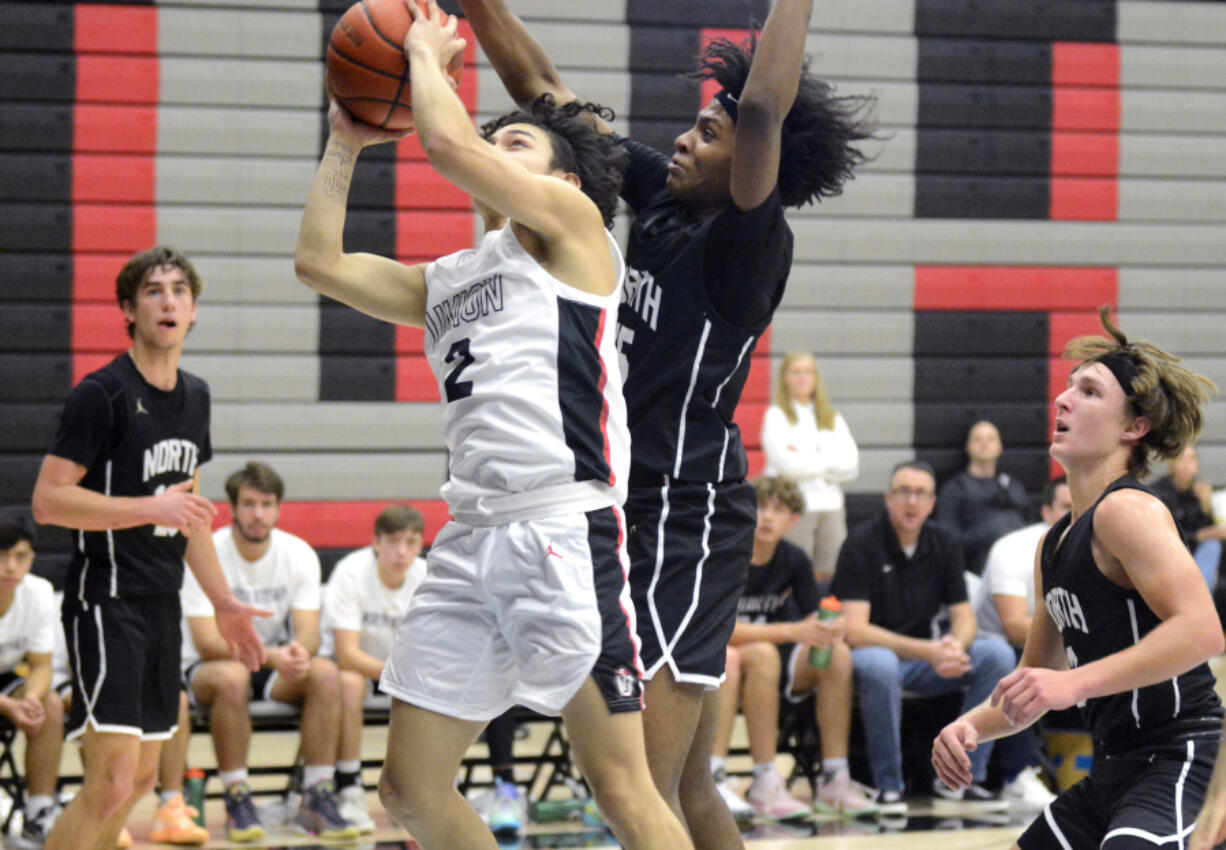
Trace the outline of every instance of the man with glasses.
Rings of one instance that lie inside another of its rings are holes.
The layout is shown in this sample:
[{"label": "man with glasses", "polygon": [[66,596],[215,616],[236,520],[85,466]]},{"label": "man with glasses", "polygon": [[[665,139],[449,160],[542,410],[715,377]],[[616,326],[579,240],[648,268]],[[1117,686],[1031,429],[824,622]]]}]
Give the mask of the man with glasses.
[{"label": "man with glasses", "polygon": [[[891,475],[883,513],[853,530],[839,551],[833,591],[844,602],[845,640],[851,646],[855,681],[874,784],[881,790],[882,814],[905,814],[900,732],[902,691],[930,696],[965,689],[964,711],[986,700],[999,680],[1014,668],[1014,655],[1006,642],[998,638],[976,638],[976,622],[966,591],[963,553],[952,531],[928,521],[935,505],[935,475],[929,464],[914,460],[897,465]],[[933,791],[943,798],[979,803],[986,808],[1004,806],[995,796],[982,787],[992,744],[986,743],[970,754],[974,784],[964,791],[954,791],[936,783]],[[947,631],[942,623],[947,609],[949,623]]]}]

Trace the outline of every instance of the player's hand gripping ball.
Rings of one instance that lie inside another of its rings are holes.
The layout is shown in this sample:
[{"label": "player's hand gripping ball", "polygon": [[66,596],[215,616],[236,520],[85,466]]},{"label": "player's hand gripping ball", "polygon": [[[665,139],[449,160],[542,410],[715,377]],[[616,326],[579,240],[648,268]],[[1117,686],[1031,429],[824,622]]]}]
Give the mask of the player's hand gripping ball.
[{"label": "player's hand gripping ball", "polygon": [[[404,0],[360,0],[345,12],[333,29],[326,52],[327,84],[332,95],[351,115],[368,124],[390,130],[402,130],[412,128],[410,70],[404,44],[412,19]],[[453,59],[447,71],[458,84],[463,68],[463,54],[459,53]]]}]

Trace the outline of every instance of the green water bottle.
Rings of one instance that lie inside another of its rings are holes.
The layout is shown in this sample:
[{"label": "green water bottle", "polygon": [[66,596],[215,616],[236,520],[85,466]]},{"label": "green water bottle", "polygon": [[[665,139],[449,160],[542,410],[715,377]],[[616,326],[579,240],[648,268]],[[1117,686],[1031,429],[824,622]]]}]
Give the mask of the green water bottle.
[{"label": "green water bottle", "polygon": [[186,804],[196,809],[196,814],[193,820],[199,826],[204,827],[205,775],[203,771],[195,767],[186,771],[184,778],[184,796]]},{"label": "green water bottle", "polygon": [[535,823],[545,823],[565,821],[581,817],[585,800],[578,798],[558,800],[540,800],[532,803],[529,808],[529,819]]},{"label": "green water bottle", "polygon": [[[842,604],[835,596],[827,596],[819,603],[818,616],[819,620],[825,621],[835,619],[842,615]],[[823,669],[828,666],[831,659],[832,650],[828,647],[823,649],[814,647],[809,650],[809,664],[816,669]]]}]

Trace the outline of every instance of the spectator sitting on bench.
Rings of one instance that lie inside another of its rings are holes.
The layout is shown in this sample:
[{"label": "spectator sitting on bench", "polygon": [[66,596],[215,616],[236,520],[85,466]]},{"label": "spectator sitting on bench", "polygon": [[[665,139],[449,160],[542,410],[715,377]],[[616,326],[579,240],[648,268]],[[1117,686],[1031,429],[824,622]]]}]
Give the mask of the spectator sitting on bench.
[{"label": "spectator sitting on bench", "polygon": [[1222,555],[1223,541],[1226,537],[1226,525],[1216,524],[1212,506],[1212,486],[1200,476],[1198,451],[1194,445],[1188,445],[1181,454],[1168,464],[1168,475],[1159,478],[1151,485],[1155,493],[1167,506],[1175,519],[1182,537],[1212,592],[1217,586],[1219,565]]},{"label": "spectator sitting on bench", "polygon": [[294,819],[296,826],[324,838],[355,838],[359,830],[341,816],[333,783],[341,717],[340,685],[336,663],[316,654],[320,644],[321,568],[317,554],[304,540],[275,528],[284,491],[282,478],[269,466],[253,460],[228,478],[225,485],[233,515],[232,525],[218,529],[213,535],[220,565],[236,597],[274,611],[274,616],[254,624],[268,651],[264,668],[254,675],[234,659],[217,629],[211,605],[193,577],[186,577],[181,595],[183,612],[190,638],[183,647],[184,676],[196,705],[210,708],[210,726],[221,780],[224,784],[228,838],[235,842],[255,841],[267,835],[252,802],[246,767],[252,729],[248,705],[251,700],[269,699],[300,705],[304,795]]},{"label": "spectator sitting on bench", "polygon": [[378,692],[378,684],[396,632],[407,611],[412,595],[426,575],[426,562],[421,556],[425,519],[415,507],[393,504],[382,511],[375,520],[373,543],[349,554],[337,562],[324,593],[324,644],[330,647],[340,669],[342,716],[337,765],[337,784],[341,814],[364,832],[373,832],[374,825],[369,814],[361,778],[361,740],[363,724],[363,702],[371,692]]},{"label": "spectator sitting on bench", "polygon": [[[851,654],[842,638],[843,618],[827,621],[818,620],[818,589],[808,555],[799,547],[782,538],[800,518],[806,503],[796,484],[781,476],[757,479],[757,521],[747,584],[738,604],[738,616],[727,652],[727,674],[721,689],[721,712],[712,767],[719,788],[734,815],[745,815],[746,803],[728,789],[723,767],[739,697],[748,728],[750,749],[754,762],[754,779],[748,791],[749,803],[760,817],[775,820],[808,816],[810,808],[790,795],[776,765],[780,694],[797,703],[816,689],[816,722],[821,734],[822,778],[815,800],[816,808],[856,815],[878,810],[864,788],[850,779],[847,760],[852,698]],[[822,669],[810,664],[810,649],[831,649],[829,661]]]},{"label": "spectator sitting on bench", "polygon": [[[1007,641],[1014,649],[1016,658],[1020,660],[1034,611],[1035,593],[1035,553],[1046,531],[1071,509],[1072,499],[1066,479],[1062,477],[1049,483],[1045,489],[1040,521],[1004,535],[990,548],[982,581],[971,600],[980,637],[997,637]],[[1057,797],[1038,778],[1039,750],[1038,727],[1024,730],[996,741],[997,762],[1006,780],[1001,794],[1011,805],[1030,810],[1042,809]]]},{"label": "spectator sitting on bench", "polygon": [[42,847],[56,815],[55,794],[64,730],[64,709],[59,695],[51,689],[53,648],[59,616],[53,586],[43,578],[29,574],[34,560],[35,525],[26,515],[12,511],[0,518],[0,713],[26,736],[25,773],[27,792],[23,827],[18,847]]},{"label": "spectator sitting on bench", "polygon": [[941,487],[937,504],[936,519],[954,533],[962,549],[967,567],[976,576],[982,575],[987,555],[992,544],[1002,535],[1027,524],[1030,505],[1028,494],[1021,482],[998,469],[998,462],[1004,450],[1000,433],[992,421],[982,420],[973,424],[968,432],[965,445],[968,462],[966,469],[953,476]]},{"label": "spectator sitting on bench", "polygon": [[[966,689],[963,711],[982,703],[1015,665],[1012,649],[1000,638],[977,638],[975,617],[967,598],[962,551],[953,532],[929,520],[935,501],[935,475],[930,465],[914,459],[895,466],[880,515],[854,528],[840,550],[833,589],[844,605],[845,639],[851,647],[855,684],[874,783],[881,791],[882,812],[904,814],[901,734],[902,694],[904,689],[929,696]],[[983,787],[992,742],[985,742],[970,755],[975,783],[963,792],[934,782],[933,791],[940,796],[994,807],[1003,804]],[[942,635],[940,622],[947,606],[950,630]]]}]

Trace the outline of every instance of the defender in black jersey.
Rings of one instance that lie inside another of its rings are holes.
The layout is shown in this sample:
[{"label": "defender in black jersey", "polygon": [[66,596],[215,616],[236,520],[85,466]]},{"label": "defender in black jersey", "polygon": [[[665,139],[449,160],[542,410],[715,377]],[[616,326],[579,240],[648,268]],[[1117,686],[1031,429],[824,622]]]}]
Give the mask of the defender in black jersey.
[{"label": "defender in black jersey", "polygon": [[236,600],[223,579],[208,529],[215,508],[198,493],[197,468],[211,457],[208,386],[201,379],[177,369],[183,345],[194,319],[201,282],[190,262],[174,249],[159,247],[135,255],[120,272],[115,288],[133,346],[105,367],[86,376],[69,394],[54,442],[42,464],[32,499],[36,520],[72,528],[74,547],[64,593],[63,620],[73,674],[73,697],[67,737],[82,739],[86,764],[83,788],[59,819],[45,846],[50,849],[113,846],[133,804],[153,787],[161,744],[175,733],[178,712],[180,633],[178,596],[185,560],[218,607],[218,624],[238,659],[257,670],[264,650],[250,622],[259,611]]},{"label": "defender in black jersey", "polygon": [[[636,213],[626,259],[629,266],[618,331],[632,444],[631,490],[628,499],[630,578],[646,670],[646,735],[656,786],[684,813],[697,846],[741,847],[741,840],[711,778],[709,764],[725,655],[749,561],[755,517],[754,491],[743,479],[748,465],[733,414],[748,373],[752,351],[780,302],[791,263],[792,235],[782,211],[837,192],[863,157],[854,144],[871,136],[859,115],[865,99],[841,97],[808,73],[803,53],[812,0],[776,0],[759,38],[744,48],[721,38],[707,48],[696,76],[720,86],[713,100],[701,109],[693,127],[677,138],[672,158],[626,140],[631,159],[622,196]],[[550,61],[503,0],[459,0],[481,44],[514,99],[521,104],[547,92],[563,103],[575,99]]]},{"label": "defender in black jersey", "polygon": [[1002,680],[990,699],[945,728],[934,743],[933,764],[946,783],[957,787],[969,782],[967,748],[1031,724],[1048,710],[1079,706],[1095,741],[1095,755],[1090,775],[1058,797],[1022,835],[1017,846],[1028,849],[1184,847],[1204,798],[1220,741],[1223,713],[1206,660],[1223,650],[1223,636],[1209,592],[1165,505],[1140,481],[1152,456],[1172,458],[1197,437],[1212,383],[1177,366],[1177,359],[1147,342],[1131,343],[1110,323],[1103,308],[1103,323],[1113,338],[1084,337],[1071,341],[1064,356],[1082,361],[1072,372],[1068,389],[1056,398],[1051,454],[1066,470],[1074,509],[1047,532],[1036,556],[1036,606],[1020,667]]}]

